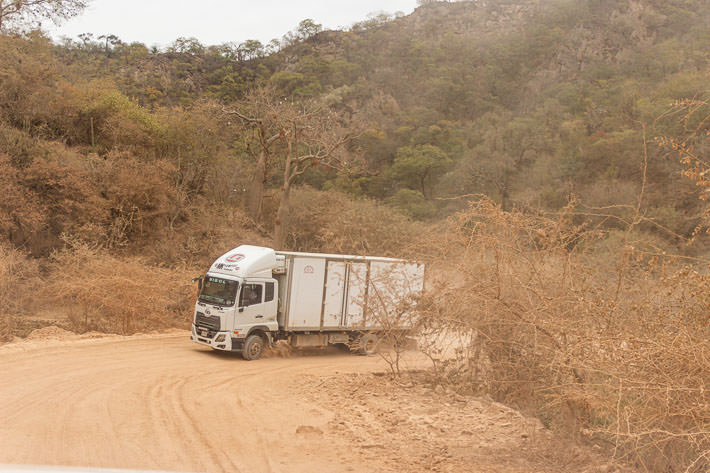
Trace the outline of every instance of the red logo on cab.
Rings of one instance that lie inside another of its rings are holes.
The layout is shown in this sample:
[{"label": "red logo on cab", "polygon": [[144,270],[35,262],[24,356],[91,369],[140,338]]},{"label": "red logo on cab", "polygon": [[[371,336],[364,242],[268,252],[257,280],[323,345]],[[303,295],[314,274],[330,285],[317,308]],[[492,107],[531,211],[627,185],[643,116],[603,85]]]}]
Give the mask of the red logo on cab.
[{"label": "red logo on cab", "polygon": [[225,258],[225,261],[232,263],[235,263],[240,261],[244,259],[246,257],[242,254],[233,254]]}]

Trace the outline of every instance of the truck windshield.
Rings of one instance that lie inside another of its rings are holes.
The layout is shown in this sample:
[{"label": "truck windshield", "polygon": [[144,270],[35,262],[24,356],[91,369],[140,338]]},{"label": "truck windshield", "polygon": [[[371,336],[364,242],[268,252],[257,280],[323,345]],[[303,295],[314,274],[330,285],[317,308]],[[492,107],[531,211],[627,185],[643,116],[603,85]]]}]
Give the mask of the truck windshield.
[{"label": "truck windshield", "polygon": [[239,283],[236,281],[210,276],[206,276],[203,281],[199,297],[200,301],[229,307],[234,305]]}]

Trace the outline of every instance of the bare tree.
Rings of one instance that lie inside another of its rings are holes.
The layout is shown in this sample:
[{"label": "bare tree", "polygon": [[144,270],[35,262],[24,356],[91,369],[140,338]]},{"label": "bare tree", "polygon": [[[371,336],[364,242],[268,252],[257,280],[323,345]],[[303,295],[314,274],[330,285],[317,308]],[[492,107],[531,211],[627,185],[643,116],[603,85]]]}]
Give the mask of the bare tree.
[{"label": "bare tree", "polygon": [[262,209],[265,189],[270,170],[274,166],[276,158],[276,142],[280,137],[283,128],[279,122],[282,105],[280,101],[273,99],[275,92],[266,86],[252,90],[236,108],[224,111],[230,114],[236,115],[242,122],[246,131],[250,136],[247,149],[255,164],[254,175],[249,186],[247,198],[247,207],[249,215],[256,221],[260,220]]},{"label": "bare tree", "polygon": [[356,136],[345,128],[342,117],[315,100],[296,101],[281,97],[273,88],[265,87],[252,91],[246,99],[234,109],[224,111],[229,114],[236,115],[255,138],[249,148],[256,165],[255,173],[249,192],[248,209],[253,218],[258,218],[260,214],[267,180],[272,171],[278,168],[283,170],[280,200],[275,226],[275,243],[279,248],[286,243],[286,223],[290,208],[290,192],[297,178],[311,167],[320,167],[336,169],[346,169],[353,165],[354,158],[345,149],[345,145]]},{"label": "bare tree", "polygon": [[401,280],[395,272],[391,270],[372,281],[369,287],[370,291],[367,307],[368,314],[380,329],[379,334],[381,340],[390,345],[389,350],[379,350],[378,354],[389,366],[393,376],[399,376],[401,372],[401,362],[403,354],[408,347],[410,333],[415,330],[418,322],[416,307],[418,302],[409,295],[417,292],[413,285],[413,281]]},{"label": "bare tree", "polygon": [[0,32],[19,27],[35,27],[40,26],[43,20],[49,20],[55,23],[55,24],[80,14],[87,6],[89,0],[0,0]]},{"label": "bare tree", "polygon": [[348,142],[352,140],[353,135],[347,133],[339,126],[336,114],[318,106],[314,103],[305,103],[291,108],[291,113],[283,117],[285,128],[281,136],[285,149],[283,179],[281,190],[281,196],[275,224],[275,241],[277,245],[283,246],[286,239],[286,223],[290,208],[290,192],[295,181],[299,176],[306,172],[309,167],[321,167],[337,169],[347,169],[352,163],[348,162],[347,154],[340,152]]},{"label": "bare tree", "polygon": [[416,276],[416,272],[424,269],[418,265],[416,271],[411,262],[385,267],[372,268],[360,271],[350,269],[348,278],[352,287],[368,288],[366,290],[350,292],[348,297],[352,298],[349,303],[359,307],[362,314],[366,314],[367,326],[376,327],[376,333],[366,330],[352,344],[351,349],[367,354],[366,340],[379,345],[381,349],[377,349],[377,353],[388,365],[393,376],[398,377],[401,373],[403,354],[411,344],[410,335],[420,330],[420,321],[418,305],[422,288],[422,279]]}]

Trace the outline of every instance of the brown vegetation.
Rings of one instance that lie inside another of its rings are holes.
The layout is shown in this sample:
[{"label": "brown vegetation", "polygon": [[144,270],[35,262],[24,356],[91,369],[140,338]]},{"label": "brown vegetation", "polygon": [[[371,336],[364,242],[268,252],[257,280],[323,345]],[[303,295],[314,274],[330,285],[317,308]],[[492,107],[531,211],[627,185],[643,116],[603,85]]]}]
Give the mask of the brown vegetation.
[{"label": "brown vegetation", "polygon": [[185,327],[188,322],[195,289],[190,282],[191,271],[181,268],[164,269],[151,266],[136,258],[116,258],[104,251],[92,250],[85,245],[55,253],[51,260],[51,275],[44,288],[54,302],[67,311],[71,328],[76,332],[97,331],[122,334],[127,334],[168,327]]},{"label": "brown vegetation", "polygon": [[308,187],[294,189],[291,199],[291,210],[287,222],[287,247],[300,251],[310,251],[362,255],[401,256],[403,248],[415,240],[425,227],[422,223],[413,221],[388,207],[369,199],[354,200],[342,193],[334,191],[318,191]]},{"label": "brown vegetation", "polygon": [[633,228],[610,248],[603,232],[575,223],[573,207],[554,218],[516,211],[505,212],[485,199],[449,220],[444,231],[416,251],[428,255],[433,267],[445,274],[423,306],[428,322],[425,333],[433,340],[453,342],[453,357],[441,357],[442,343],[425,346],[436,366],[440,381],[468,392],[489,393],[497,399],[535,413],[550,427],[577,435],[603,447],[614,458],[631,461],[649,471],[708,471],[710,413],[706,386],[710,381],[710,365],[705,358],[710,346],[707,329],[710,281],[706,266],[695,267],[673,258],[659,257],[634,238]]},{"label": "brown vegetation", "polygon": [[0,243],[0,342],[5,342],[11,340],[14,334],[14,324],[10,314],[27,313],[33,305],[32,293],[38,287],[39,279],[38,263],[28,257],[23,253],[4,244]]}]

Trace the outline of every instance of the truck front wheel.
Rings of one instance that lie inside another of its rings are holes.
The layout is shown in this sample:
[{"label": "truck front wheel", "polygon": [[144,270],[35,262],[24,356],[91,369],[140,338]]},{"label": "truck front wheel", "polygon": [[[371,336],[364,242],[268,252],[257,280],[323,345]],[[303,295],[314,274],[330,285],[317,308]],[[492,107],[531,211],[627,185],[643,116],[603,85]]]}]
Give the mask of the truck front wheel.
[{"label": "truck front wheel", "polygon": [[242,355],[245,360],[255,360],[259,359],[263,352],[265,346],[265,342],[264,338],[259,335],[250,335],[246,340],[243,348]]}]

